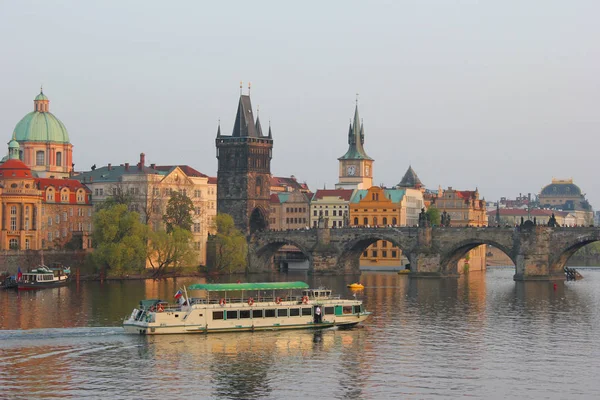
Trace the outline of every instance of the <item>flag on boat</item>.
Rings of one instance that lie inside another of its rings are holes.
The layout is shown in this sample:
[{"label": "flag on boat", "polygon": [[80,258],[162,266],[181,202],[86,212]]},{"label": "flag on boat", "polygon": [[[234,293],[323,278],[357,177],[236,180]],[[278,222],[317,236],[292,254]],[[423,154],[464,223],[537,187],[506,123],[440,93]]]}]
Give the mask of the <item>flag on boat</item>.
[{"label": "flag on boat", "polygon": [[183,292],[182,294],[181,290],[179,290],[175,293],[174,298],[177,299],[178,299],[182,297],[183,296]]},{"label": "flag on boat", "polygon": [[20,267],[20,266],[18,267],[17,280],[20,280],[22,277],[22,273]]}]

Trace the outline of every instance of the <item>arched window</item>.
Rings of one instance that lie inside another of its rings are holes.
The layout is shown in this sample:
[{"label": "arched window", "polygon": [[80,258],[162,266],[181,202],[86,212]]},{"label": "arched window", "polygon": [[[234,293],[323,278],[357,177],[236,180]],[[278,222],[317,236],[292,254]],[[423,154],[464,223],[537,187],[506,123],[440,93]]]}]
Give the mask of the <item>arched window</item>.
[{"label": "arched window", "polygon": [[45,164],[45,155],[44,151],[37,151],[36,154],[36,165],[39,166],[44,166]]},{"label": "arched window", "polygon": [[364,226],[368,225],[368,218],[366,217],[364,217],[363,221],[363,225],[366,225]]},{"label": "arched window", "polygon": [[357,221],[359,221],[358,217],[355,217],[354,220],[354,225],[357,226],[358,226],[359,222]]},{"label": "arched window", "polygon": [[382,220],[383,224],[383,225],[387,225],[388,221],[387,223],[387,217],[383,217],[383,222]]},{"label": "arched window", "polygon": [[373,225],[376,226],[378,225],[378,219],[375,215],[375,217],[373,217]]},{"label": "arched window", "polygon": [[392,225],[397,225],[397,221],[396,217],[393,217],[392,220]]}]

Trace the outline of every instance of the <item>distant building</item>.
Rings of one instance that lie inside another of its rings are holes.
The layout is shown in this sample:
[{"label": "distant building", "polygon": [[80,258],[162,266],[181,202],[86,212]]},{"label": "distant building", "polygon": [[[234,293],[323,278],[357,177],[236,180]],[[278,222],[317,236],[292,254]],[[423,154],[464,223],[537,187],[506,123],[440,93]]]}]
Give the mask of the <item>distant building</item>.
[{"label": "distant building", "polygon": [[500,218],[499,226],[519,226],[522,220],[525,221],[529,220],[534,221],[538,225],[547,225],[552,215],[554,214],[556,221],[559,226],[574,226],[576,222],[576,218],[574,214],[569,212],[545,209],[533,209],[529,210],[520,208],[501,208],[498,210],[491,210],[487,212],[488,216],[488,220],[496,224],[496,215],[499,214]]},{"label": "distant building", "polygon": [[270,229],[275,230],[300,229],[309,227],[310,219],[309,215],[310,205],[310,199],[307,194],[299,191],[285,192],[271,194],[270,201],[271,210],[270,211]]},{"label": "distant building", "polygon": [[446,212],[450,215],[451,226],[487,226],[488,220],[486,209],[486,204],[485,200],[479,198],[479,193],[477,189],[474,191],[461,191],[455,190],[451,187],[443,191],[441,196],[434,199],[433,204],[441,213]]},{"label": "distant building", "polygon": [[310,193],[310,189],[306,183],[299,183],[294,175],[290,177],[271,177],[270,182],[270,189],[271,193],[286,192],[299,191],[303,193]]},{"label": "distant building", "polygon": [[573,183],[573,179],[556,179],[552,178],[552,183],[543,187],[539,195],[539,204],[541,208],[547,208],[570,212],[574,214],[576,218],[576,226],[586,226],[593,223],[594,216],[592,208],[579,187]]}]

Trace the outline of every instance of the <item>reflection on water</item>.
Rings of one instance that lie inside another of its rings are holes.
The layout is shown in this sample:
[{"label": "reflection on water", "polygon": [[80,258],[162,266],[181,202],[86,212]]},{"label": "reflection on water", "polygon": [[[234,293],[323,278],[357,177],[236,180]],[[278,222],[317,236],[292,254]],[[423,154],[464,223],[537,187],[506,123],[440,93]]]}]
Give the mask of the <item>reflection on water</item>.
[{"label": "reflection on water", "polygon": [[595,376],[600,367],[600,271],[587,271],[585,280],[554,285],[547,282],[512,282],[513,270],[495,269],[484,273],[472,273],[458,279],[414,279],[391,273],[365,273],[358,277],[316,277],[297,275],[255,276],[253,280],[306,280],[313,286],[327,286],[346,296],[352,295],[346,284],[360,279],[366,289],[355,293],[374,314],[363,326],[351,330],[287,331],[202,335],[178,335],[143,337],[122,334],[121,321],[143,297],[171,299],[178,287],[199,281],[195,278],[164,281],[88,282],[36,292],[0,291],[0,387],[4,388],[0,398],[87,397],[164,399],[169,398],[324,398],[445,398],[471,396],[478,398],[594,398],[600,386]]}]

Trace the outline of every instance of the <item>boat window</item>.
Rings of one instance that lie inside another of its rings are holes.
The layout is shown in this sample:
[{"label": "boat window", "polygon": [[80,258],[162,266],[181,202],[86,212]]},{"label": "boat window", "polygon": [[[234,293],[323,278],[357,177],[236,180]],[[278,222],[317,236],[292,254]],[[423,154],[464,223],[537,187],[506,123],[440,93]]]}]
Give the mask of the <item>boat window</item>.
[{"label": "boat window", "polygon": [[343,306],[343,314],[352,314],[352,306]]},{"label": "boat window", "polygon": [[325,307],[324,310],[324,314],[334,315],[332,314],[336,313],[334,311],[334,307]]},{"label": "boat window", "polygon": [[224,317],[224,312],[222,311],[213,311],[213,320],[222,320]]},{"label": "boat window", "polygon": [[240,310],[239,313],[239,318],[242,319],[250,318],[250,310]]},{"label": "boat window", "polygon": [[290,317],[299,316],[300,314],[300,309],[298,308],[290,308],[289,311],[289,315]]},{"label": "boat window", "polygon": [[355,314],[359,314],[360,312],[360,305],[356,305],[354,306],[353,307],[353,311]]},{"label": "boat window", "polygon": [[238,319],[238,310],[231,310],[226,312],[226,318],[227,320],[232,319]]},{"label": "boat window", "polygon": [[276,310],[274,309],[266,309],[264,313],[266,318],[272,318],[276,316]]},{"label": "boat window", "polygon": [[252,311],[252,318],[262,318],[263,316],[263,310],[261,309],[255,309],[253,310]]},{"label": "boat window", "polygon": [[306,307],[308,308],[302,308],[302,316],[308,316],[312,315],[312,308],[310,307]]},{"label": "boat window", "polygon": [[280,317],[286,317],[288,316],[287,311],[287,309],[278,309],[277,312],[277,316]]}]

